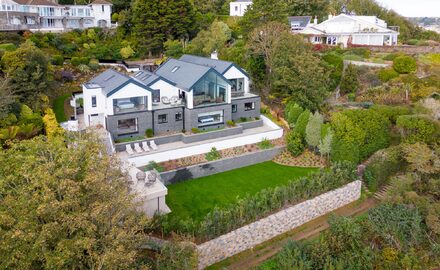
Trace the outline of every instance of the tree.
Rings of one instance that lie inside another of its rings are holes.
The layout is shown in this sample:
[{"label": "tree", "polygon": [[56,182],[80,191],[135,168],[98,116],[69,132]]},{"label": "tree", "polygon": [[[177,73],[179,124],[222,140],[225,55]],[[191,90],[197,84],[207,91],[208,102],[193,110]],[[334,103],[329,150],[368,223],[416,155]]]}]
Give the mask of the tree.
[{"label": "tree", "polygon": [[120,53],[123,59],[127,59],[134,55],[135,52],[134,51],[129,44],[128,46],[121,48]]},{"label": "tree", "polygon": [[355,66],[351,64],[350,64],[345,71],[344,75],[342,78],[340,86],[341,93],[346,94],[351,93],[355,93],[358,89],[359,87],[358,72]]},{"label": "tree", "polygon": [[329,75],[326,69],[321,65],[321,61],[312,51],[310,45],[305,42],[301,36],[285,32],[274,45],[274,54],[272,62],[273,67],[272,82],[272,94],[281,98],[288,98],[298,103],[301,107],[316,111],[328,96],[329,84]]},{"label": "tree", "polygon": [[402,115],[397,118],[396,124],[403,138],[404,142],[411,143],[422,142],[429,143],[438,140],[440,128],[438,124],[425,116],[409,115]]},{"label": "tree", "polygon": [[151,54],[156,54],[161,52],[163,48],[163,43],[168,39],[176,40],[187,39],[194,35],[195,27],[195,12],[193,4],[190,0],[135,0],[132,5],[132,13],[133,33],[140,46],[145,48]]},{"label": "tree", "polygon": [[10,107],[15,101],[17,97],[16,96],[11,88],[9,79],[5,78],[1,78],[0,83],[0,119],[6,117],[9,112],[10,108]]},{"label": "tree", "polygon": [[215,20],[211,25],[209,29],[200,31],[196,37],[192,40],[185,51],[188,53],[193,54],[204,56],[209,56],[212,52],[217,51],[223,48],[228,40],[231,39],[231,31],[227,24],[223,22]]},{"label": "tree", "polygon": [[295,125],[295,131],[296,131],[303,137],[301,138],[305,138],[306,134],[306,128],[308,124],[310,118],[311,112],[308,110],[304,110],[299,116]]},{"label": "tree", "polygon": [[321,137],[321,129],[324,121],[323,116],[316,111],[313,115],[310,116],[309,121],[306,127],[306,134],[305,138],[308,145],[314,148],[315,148],[319,145]]},{"label": "tree", "polygon": [[68,139],[68,148],[62,136],[48,143],[43,136],[13,144],[9,150],[0,151],[0,237],[2,244],[0,248],[0,268],[7,269],[133,269],[138,258],[138,251],[144,240],[143,228],[147,224],[145,216],[137,212],[136,207],[133,203],[133,197],[128,194],[125,176],[119,169],[117,161],[107,156],[97,137],[84,133],[80,137]]},{"label": "tree", "polygon": [[279,22],[287,25],[287,16],[289,15],[287,9],[287,4],[285,0],[254,0],[252,4],[248,9],[240,21],[240,25],[245,37],[255,28],[267,23],[272,22]]},{"label": "tree", "polygon": [[288,134],[287,141],[287,149],[294,157],[301,155],[305,148],[304,141],[303,143],[303,138],[301,134],[295,130],[293,130]]},{"label": "tree", "polygon": [[43,52],[39,49],[28,39],[25,43],[21,44],[17,50],[5,53],[1,60],[3,70],[9,80],[11,90],[18,96],[20,101],[32,106],[34,101],[41,94],[46,93],[51,81],[51,70],[49,60]]},{"label": "tree", "polygon": [[183,49],[184,48],[181,41],[177,40],[168,40],[164,43],[165,51],[165,55],[168,57],[179,58],[184,54]]},{"label": "tree", "polygon": [[285,118],[286,120],[292,128],[294,126],[298,118],[303,111],[303,107],[302,109],[298,104],[293,102],[289,102],[286,106],[285,111]]},{"label": "tree", "polygon": [[329,156],[331,152],[331,148],[333,140],[333,132],[330,128],[325,135],[319,142],[318,148],[321,155],[322,156]]}]

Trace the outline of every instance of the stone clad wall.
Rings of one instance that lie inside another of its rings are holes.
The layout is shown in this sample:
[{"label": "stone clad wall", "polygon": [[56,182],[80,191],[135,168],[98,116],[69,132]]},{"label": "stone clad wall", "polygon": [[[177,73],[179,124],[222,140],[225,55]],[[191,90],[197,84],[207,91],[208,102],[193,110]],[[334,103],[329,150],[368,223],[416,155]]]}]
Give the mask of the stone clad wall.
[{"label": "stone clad wall", "polygon": [[337,189],[326,193],[288,208],[277,213],[214,239],[197,246],[199,257],[199,270],[204,268],[241,252],[254,247],[279,235],[289,231],[323,215],[353,202],[359,199],[361,195],[361,181],[355,181]]}]

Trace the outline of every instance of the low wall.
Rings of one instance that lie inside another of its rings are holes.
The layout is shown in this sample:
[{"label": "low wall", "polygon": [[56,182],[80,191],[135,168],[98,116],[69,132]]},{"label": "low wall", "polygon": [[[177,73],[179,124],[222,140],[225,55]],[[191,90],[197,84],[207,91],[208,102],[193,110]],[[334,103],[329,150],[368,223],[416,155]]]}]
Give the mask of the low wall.
[{"label": "low wall", "polygon": [[262,119],[261,119],[259,120],[258,120],[247,122],[238,123],[237,125],[242,126],[244,130],[245,129],[250,129],[260,127],[264,125],[264,123]]},{"label": "low wall", "polygon": [[406,45],[403,45],[399,46],[355,46],[358,47],[364,47],[368,48],[372,51],[377,52],[391,53],[398,52],[402,52],[407,54],[428,53],[440,53],[440,46],[418,46]]},{"label": "low wall", "polygon": [[173,184],[191,179],[193,179],[211,175],[214,174],[232,170],[252,165],[271,160],[285,148],[282,146],[278,146],[271,149],[263,150],[238,156],[209,162],[175,170],[160,173],[161,178],[164,184],[167,185]]},{"label": "low wall", "polygon": [[234,128],[229,128],[213,131],[209,131],[209,132],[190,135],[183,135],[182,137],[182,141],[187,144],[190,143],[198,142],[206,140],[216,139],[225,137],[230,136],[237,135],[243,133],[243,127],[232,127]]},{"label": "low wall", "polygon": [[248,249],[252,248],[281,234],[285,233],[310,221],[339,208],[349,204],[359,199],[361,195],[361,181],[357,180],[338,189],[326,193],[281,211],[268,217],[243,227],[197,246],[199,257],[199,269],[202,269]]}]

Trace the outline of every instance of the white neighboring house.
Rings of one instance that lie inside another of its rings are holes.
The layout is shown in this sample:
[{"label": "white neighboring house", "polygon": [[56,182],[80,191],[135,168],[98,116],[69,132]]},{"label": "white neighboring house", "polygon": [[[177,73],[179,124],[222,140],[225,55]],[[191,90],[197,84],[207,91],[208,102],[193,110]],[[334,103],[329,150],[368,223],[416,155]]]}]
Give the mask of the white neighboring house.
[{"label": "white neighboring house", "polygon": [[72,29],[85,29],[94,27],[111,28],[111,16],[112,4],[104,0],[96,0],[87,5],[59,5],[57,1],[43,0],[0,0],[0,30],[25,30],[38,31],[55,32],[66,31]]},{"label": "white neighboring house", "polygon": [[[359,16],[353,15],[341,14],[337,16],[329,15],[328,20],[318,24],[316,18],[313,23],[309,20],[307,26],[296,29],[292,28],[292,32],[305,35],[310,42],[314,44],[318,44],[337,45],[342,44],[345,48],[352,44],[353,45],[382,46],[392,46],[397,45],[399,33],[398,27],[388,27],[386,22],[374,16]],[[311,18],[309,17],[293,17],[295,18]],[[296,20],[299,21],[306,21],[306,19],[302,20]]]},{"label": "white neighboring house", "polygon": [[252,3],[252,0],[236,0],[230,3],[230,16],[240,16],[238,17],[244,16],[244,14],[248,8]]}]

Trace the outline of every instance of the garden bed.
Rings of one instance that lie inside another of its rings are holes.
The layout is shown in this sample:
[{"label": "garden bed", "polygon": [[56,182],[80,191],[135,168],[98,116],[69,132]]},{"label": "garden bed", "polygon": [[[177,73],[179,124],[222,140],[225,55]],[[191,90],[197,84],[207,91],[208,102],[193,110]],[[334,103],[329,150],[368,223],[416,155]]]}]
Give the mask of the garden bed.
[{"label": "garden bed", "polygon": [[[159,171],[169,171],[204,163],[209,161],[206,158],[206,154],[201,154],[178,159],[162,162],[158,164]],[[223,158],[229,158],[245,154],[255,152],[262,149],[262,144],[249,144],[247,145],[221,150],[218,151],[222,159]],[[281,138],[282,139],[273,140],[269,142],[273,145],[271,146],[283,146],[285,141]]]},{"label": "garden bed", "polygon": [[305,150],[300,156],[296,157],[293,156],[286,150],[274,158],[274,162],[278,163],[279,164],[288,166],[307,167],[317,167],[322,168],[328,166],[328,160],[325,158],[318,155],[317,155],[309,150]]}]

